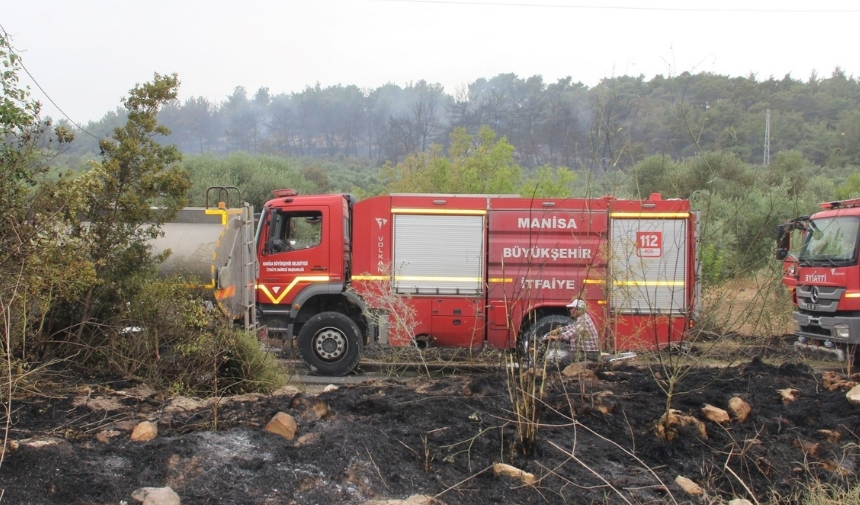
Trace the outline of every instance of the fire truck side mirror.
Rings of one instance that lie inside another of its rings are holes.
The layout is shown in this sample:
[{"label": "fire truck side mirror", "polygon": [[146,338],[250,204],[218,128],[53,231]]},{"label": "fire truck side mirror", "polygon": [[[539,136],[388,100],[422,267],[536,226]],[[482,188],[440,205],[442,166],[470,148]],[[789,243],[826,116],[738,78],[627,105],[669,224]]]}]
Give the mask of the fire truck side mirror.
[{"label": "fire truck side mirror", "polygon": [[791,232],[793,228],[793,223],[785,223],[777,226],[777,244],[775,253],[777,260],[783,260],[789,255],[790,246]]}]

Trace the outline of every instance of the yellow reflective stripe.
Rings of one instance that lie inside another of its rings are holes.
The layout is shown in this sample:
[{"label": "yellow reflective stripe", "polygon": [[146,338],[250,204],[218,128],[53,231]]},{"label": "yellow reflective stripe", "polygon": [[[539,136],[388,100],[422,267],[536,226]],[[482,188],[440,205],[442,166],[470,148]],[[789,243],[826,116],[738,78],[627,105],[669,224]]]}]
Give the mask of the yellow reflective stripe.
[{"label": "yellow reflective stripe", "polygon": [[604,284],[605,282],[604,280],[600,279],[586,279],[582,282],[585,284]]},{"label": "yellow reflective stripe", "polygon": [[271,293],[265,285],[256,285],[257,289],[261,290],[270,300],[273,304],[279,304],[286,294],[290,292],[298,282],[324,282],[329,281],[330,277],[328,276],[298,276],[276,297]]},{"label": "yellow reflective stripe", "polygon": [[391,214],[418,214],[441,215],[486,215],[488,211],[484,210],[452,209],[433,209],[411,208],[391,208]]},{"label": "yellow reflective stripe", "polygon": [[372,275],[353,275],[351,280],[366,281],[384,281],[390,279],[390,276]]},{"label": "yellow reflective stripe", "polygon": [[645,212],[616,212],[614,213],[609,213],[611,218],[619,219],[650,218],[654,219],[658,218],[667,219],[685,219],[691,216],[689,212],[670,213],[664,212],[660,213],[660,212],[649,213]]},{"label": "yellow reflective stripe", "polygon": [[509,283],[513,282],[513,278],[490,278],[489,277],[488,282],[499,283]]},{"label": "yellow reflective stripe", "polygon": [[629,280],[627,281],[613,281],[613,284],[617,286],[625,286],[623,285],[632,286],[684,286],[686,282],[682,281],[641,281]]}]

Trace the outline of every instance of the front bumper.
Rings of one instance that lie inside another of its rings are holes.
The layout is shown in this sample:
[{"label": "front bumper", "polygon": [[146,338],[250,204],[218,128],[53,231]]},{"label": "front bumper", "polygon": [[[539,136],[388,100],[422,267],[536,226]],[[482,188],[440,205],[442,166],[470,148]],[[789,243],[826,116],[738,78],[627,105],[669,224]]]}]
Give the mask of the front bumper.
[{"label": "front bumper", "polygon": [[[860,344],[860,317],[828,316],[820,316],[807,314],[796,311],[791,314],[797,325],[796,336],[819,341],[829,341],[835,344],[842,344],[853,345]],[[847,328],[847,336],[842,335],[836,330],[840,327]]]}]

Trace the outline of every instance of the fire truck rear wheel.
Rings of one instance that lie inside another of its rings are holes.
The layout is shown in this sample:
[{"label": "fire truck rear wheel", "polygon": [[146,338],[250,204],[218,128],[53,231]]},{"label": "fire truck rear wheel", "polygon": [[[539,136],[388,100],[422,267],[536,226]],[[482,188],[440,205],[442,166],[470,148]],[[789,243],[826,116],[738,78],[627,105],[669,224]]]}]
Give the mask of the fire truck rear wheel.
[{"label": "fire truck rear wheel", "polygon": [[[571,319],[566,316],[555,314],[542,317],[524,331],[520,342],[519,349],[525,361],[532,364],[540,364],[543,357],[543,353],[547,350],[546,345],[541,343],[541,338],[553,329],[570,324]],[[541,347],[535,353],[534,346],[537,345]]]},{"label": "fire truck rear wheel", "polygon": [[303,326],[298,336],[298,348],[302,360],[314,374],[326,376],[342,376],[353,370],[357,365],[361,357],[363,349],[363,343],[360,330],[354,321],[347,316],[337,312],[324,312],[311,317]]}]

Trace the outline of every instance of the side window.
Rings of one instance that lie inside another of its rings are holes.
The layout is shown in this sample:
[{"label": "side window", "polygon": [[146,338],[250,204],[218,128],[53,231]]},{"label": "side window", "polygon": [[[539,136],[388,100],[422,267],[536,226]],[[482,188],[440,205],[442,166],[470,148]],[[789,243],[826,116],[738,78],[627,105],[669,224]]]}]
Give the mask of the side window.
[{"label": "side window", "polygon": [[312,248],[317,246],[321,243],[322,213],[318,211],[298,211],[296,212],[280,212],[273,215],[270,226],[270,237],[266,249],[267,253],[277,253]]},{"label": "side window", "polygon": [[305,249],[315,247],[319,245],[321,241],[322,219],[321,213],[317,212],[310,215],[305,215],[295,216],[291,219],[291,223],[294,223],[293,232],[293,249]]}]

